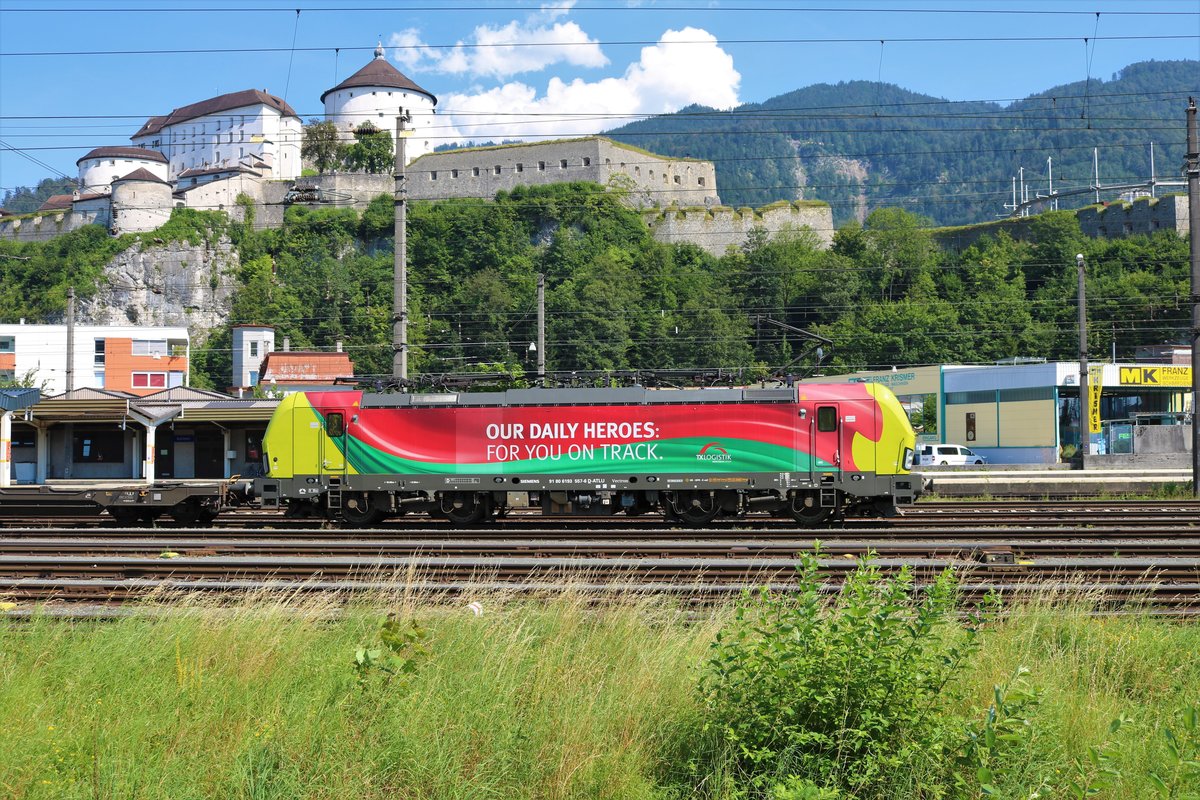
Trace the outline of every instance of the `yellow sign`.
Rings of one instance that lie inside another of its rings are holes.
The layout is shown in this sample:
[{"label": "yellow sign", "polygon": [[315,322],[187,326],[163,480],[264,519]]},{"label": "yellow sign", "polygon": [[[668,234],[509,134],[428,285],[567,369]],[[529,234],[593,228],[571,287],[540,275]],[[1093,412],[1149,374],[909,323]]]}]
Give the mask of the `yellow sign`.
[{"label": "yellow sign", "polygon": [[1119,376],[1119,384],[1123,386],[1131,385],[1190,388],[1192,384],[1192,371],[1190,366],[1173,366],[1165,365],[1149,367],[1120,367]]},{"label": "yellow sign", "polygon": [[1103,383],[1103,365],[1090,365],[1088,378],[1089,388],[1089,429],[1092,434],[1101,433],[1101,394]]}]

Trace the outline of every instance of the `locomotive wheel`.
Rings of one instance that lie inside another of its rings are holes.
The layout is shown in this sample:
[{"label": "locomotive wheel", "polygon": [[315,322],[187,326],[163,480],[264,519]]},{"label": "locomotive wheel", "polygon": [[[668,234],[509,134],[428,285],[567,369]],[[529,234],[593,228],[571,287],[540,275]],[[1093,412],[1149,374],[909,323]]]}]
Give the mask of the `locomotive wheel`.
[{"label": "locomotive wheel", "polygon": [[491,500],[490,495],[481,495],[470,492],[451,492],[443,495],[441,499],[440,510],[453,525],[472,525],[485,521],[491,514]]},{"label": "locomotive wheel", "polygon": [[365,527],[375,524],[383,519],[384,514],[372,500],[371,495],[366,492],[353,492],[344,494],[341,512],[342,519],[348,524]]},{"label": "locomotive wheel", "polygon": [[704,524],[710,522],[717,517],[721,510],[721,506],[714,493],[701,491],[683,491],[677,492],[671,508],[682,522],[692,524]]},{"label": "locomotive wheel", "polygon": [[820,505],[820,498],[818,492],[803,492],[794,494],[789,505],[789,510],[794,520],[804,527],[815,527],[829,520],[840,505],[840,494],[833,506],[824,507]]}]

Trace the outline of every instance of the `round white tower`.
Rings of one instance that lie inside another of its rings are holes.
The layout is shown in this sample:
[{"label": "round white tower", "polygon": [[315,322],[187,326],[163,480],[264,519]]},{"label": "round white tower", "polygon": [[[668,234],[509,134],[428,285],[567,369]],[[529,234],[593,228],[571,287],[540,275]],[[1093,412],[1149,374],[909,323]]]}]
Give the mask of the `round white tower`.
[{"label": "round white tower", "polygon": [[144,169],[154,176],[164,181],[168,179],[168,167],[167,158],[158,151],[139,147],[118,147],[97,147],[76,161],[79,172],[79,185],[81,193],[109,193],[114,181],[139,169]]},{"label": "round white tower", "polygon": [[411,115],[411,120],[404,126],[413,132],[406,140],[406,158],[408,162],[432,150],[439,143],[431,137],[437,100],[435,96],[415,83],[390,64],[381,43],[375,48],[374,59],[348,78],[322,94],[326,120],[335,123],[343,140],[353,140],[353,130],[368,120],[377,128],[395,134],[396,120],[402,109]]}]

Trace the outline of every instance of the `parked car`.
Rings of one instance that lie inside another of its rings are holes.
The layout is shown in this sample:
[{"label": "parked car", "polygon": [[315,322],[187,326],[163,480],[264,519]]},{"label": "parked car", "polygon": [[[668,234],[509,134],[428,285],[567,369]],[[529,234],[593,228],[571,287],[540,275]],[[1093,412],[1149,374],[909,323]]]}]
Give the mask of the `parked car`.
[{"label": "parked car", "polygon": [[953,444],[925,444],[918,447],[918,463],[922,465],[967,465],[974,464],[981,465],[986,463],[986,457],[971,450],[964,446]]}]

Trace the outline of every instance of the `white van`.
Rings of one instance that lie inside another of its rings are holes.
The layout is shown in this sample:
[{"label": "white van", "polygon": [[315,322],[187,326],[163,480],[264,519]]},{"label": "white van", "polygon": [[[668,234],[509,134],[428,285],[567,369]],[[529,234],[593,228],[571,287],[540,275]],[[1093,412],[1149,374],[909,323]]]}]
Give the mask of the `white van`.
[{"label": "white van", "polygon": [[976,453],[964,446],[953,444],[923,444],[918,449],[918,463],[922,465],[981,465],[986,463],[986,457]]}]

